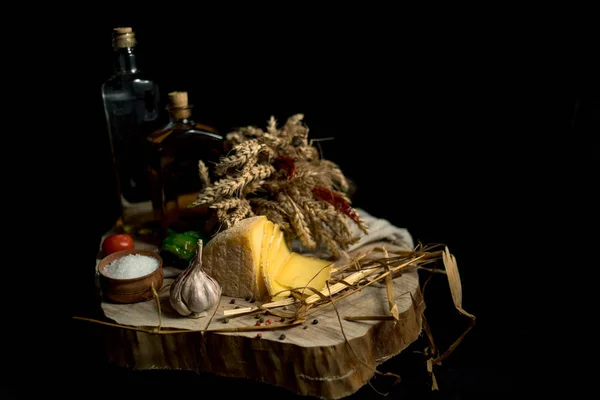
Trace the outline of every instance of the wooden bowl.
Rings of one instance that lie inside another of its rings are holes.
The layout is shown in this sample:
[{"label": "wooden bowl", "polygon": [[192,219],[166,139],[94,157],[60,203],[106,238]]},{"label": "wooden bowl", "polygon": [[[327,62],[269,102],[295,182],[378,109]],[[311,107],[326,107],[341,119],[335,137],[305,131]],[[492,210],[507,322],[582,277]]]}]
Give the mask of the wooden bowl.
[{"label": "wooden bowl", "polygon": [[[152,251],[136,249],[119,251],[111,254],[105,257],[99,262],[98,267],[101,288],[104,295],[109,299],[118,303],[134,303],[148,300],[153,298],[152,284],[157,293],[161,289],[163,282],[163,261],[160,255]],[[150,274],[134,278],[122,279],[107,276],[105,270],[108,265],[118,259],[130,255],[137,255],[152,257],[159,262],[158,268]]]}]

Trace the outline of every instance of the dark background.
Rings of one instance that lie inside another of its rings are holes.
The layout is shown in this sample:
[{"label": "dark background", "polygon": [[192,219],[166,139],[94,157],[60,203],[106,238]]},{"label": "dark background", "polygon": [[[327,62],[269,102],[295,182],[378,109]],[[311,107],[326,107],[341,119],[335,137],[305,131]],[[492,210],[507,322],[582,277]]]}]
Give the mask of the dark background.
[{"label": "dark background", "polygon": [[[114,212],[107,206],[113,186],[99,85],[112,74],[111,29],[117,26],[133,26],[138,40],[137,53],[140,68],[159,83],[163,98],[171,90],[187,90],[195,118],[225,131],[245,124],[263,127],[272,114],[282,123],[292,114],[303,113],[312,138],[336,138],[321,143],[324,157],[336,161],[357,186],[354,205],[409,230],[417,243],[445,243],[456,256],[461,273],[465,309],[478,317],[476,326],[448,360],[435,370],[441,389],[434,398],[487,398],[496,395],[536,393],[571,379],[563,367],[548,367],[548,347],[557,341],[552,312],[548,311],[549,276],[539,271],[548,267],[545,249],[574,244],[572,220],[583,220],[576,200],[591,187],[583,178],[598,149],[590,145],[590,132],[598,133],[597,65],[585,44],[588,32],[574,32],[554,23],[542,26],[527,18],[498,19],[485,12],[477,18],[447,18],[442,9],[435,15],[372,8],[314,9],[231,10],[193,9],[172,3],[148,16],[118,8],[78,10],[82,17],[53,28],[50,38],[64,43],[39,68],[48,67],[66,89],[59,106],[61,134],[53,137],[61,179],[56,183],[59,223],[72,234],[69,240],[77,250],[66,315],[83,315],[89,308],[92,276],[86,266],[93,264],[101,234],[109,228]],[[60,368],[53,368],[52,390],[69,395],[74,379],[100,396],[120,386],[119,393],[152,394],[160,378],[176,395],[202,386],[218,390],[225,398],[251,394],[267,398],[287,392],[253,383],[164,371],[130,373],[105,366],[91,329],[80,322],[69,321]],[[436,277],[426,295],[428,317],[439,346],[445,350],[470,322],[454,310],[445,280]],[[411,353],[424,347],[421,342],[381,368],[402,373],[404,380],[391,394],[399,399],[432,397],[419,355]],[[539,322],[550,322],[549,334],[538,334]],[[356,398],[378,398],[368,386]],[[560,210],[569,208],[568,218]]]}]

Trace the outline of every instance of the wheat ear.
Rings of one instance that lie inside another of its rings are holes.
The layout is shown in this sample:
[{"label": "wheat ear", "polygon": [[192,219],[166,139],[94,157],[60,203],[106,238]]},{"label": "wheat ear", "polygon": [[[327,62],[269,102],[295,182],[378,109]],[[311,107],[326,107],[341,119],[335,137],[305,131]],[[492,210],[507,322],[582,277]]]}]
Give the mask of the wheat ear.
[{"label": "wheat ear", "polygon": [[215,169],[215,172],[220,175],[224,174],[229,169],[248,165],[248,161],[256,157],[263,149],[264,145],[259,143],[256,139],[245,141],[235,146],[232,150],[234,154],[221,158]]},{"label": "wheat ear", "polygon": [[211,204],[219,200],[224,197],[228,197],[241,192],[245,186],[254,181],[264,180],[270,176],[274,171],[274,168],[270,165],[257,165],[240,176],[235,177],[228,176],[216,182],[211,186],[206,188],[199,194],[197,199],[189,207],[195,207],[204,204]]},{"label": "wheat ear", "polygon": [[254,214],[252,210],[248,201],[242,198],[237,207],[232,213],[228,214],[221,214],[223,217],[223,221],[228,229],[233,226],[238,222],[247,217],[253,216]]},{"label": "wheat ear", "polygon": [[214,203],[210,205],[210,208],[224,210],[224,211],[237,207],[241,204],[242,200],[243,199],[237,198],[228,198],[230,199],[225,199]]},{"label": "wheat ear", "polygon": [[210,182],[211,183],[209,174],[208,169],[202,160],[198,160],[198,167],[199,177],[203,187],[207,187],[210,186]]},{"label": "wheat ear", "polygon": [[277,125],[277,121],[274,116],[271,116],[267,124],[267,130],[268,134],[276,136],[278,134]]},{"label": "wheat ear", "polygon": [[338,165],[329,160],[321,160],[321,164],[327,168],[327,172],[331,177],[332,180],[341,191],[347,192],[349,188],[349,184],[347,179],[341,170]]},{"label": "wheat ear", "polygon": [[290,217],[290,221],[302,245],[308,249],[315,249],[317,245],[314,239],[307,221],[302,210],[289,195],[281,194],[280,198],[283,200],[283,204],[288,207],[288,214]]}]

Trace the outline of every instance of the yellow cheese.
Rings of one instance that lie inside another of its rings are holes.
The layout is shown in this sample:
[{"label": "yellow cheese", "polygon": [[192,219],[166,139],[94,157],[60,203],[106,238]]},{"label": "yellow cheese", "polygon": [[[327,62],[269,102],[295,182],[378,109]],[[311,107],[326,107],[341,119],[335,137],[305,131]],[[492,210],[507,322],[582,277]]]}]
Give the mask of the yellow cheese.
[{"label": "yellow cheese", "polygon": [[257,216],[244,219],[230,228],[215,235],[204,247],[202,257],[204,271],[218,282],[221,286],[223,295],[241,298],[250,297],[256,299],[261,299],[268,295],[260,271],[263,236],[268,219],[264,216]]},{"label": "yellow cheese", "polygon": [[289,297],[290,293],[289,291],[285,292],[285,290],[289,288],[278,283],[275,279],[281,267],[285,262],[291,253],[285,241],[284,235],[279,226],[275,224],[269,247],[267,251],[268,253],[263,271],[263,280],[264,278],[266,288],[273,301],[287,297]]},{"label": "yellow cheese", "polygon": [[[326,287],[326,281],[330,278],[332,265],[331,261],[324,260],[311,257],[292,252],[285,263],[281,267],[276,277],[276,281],[283,286],[294,288],[310,287],[320,291]],[[306,294],[311,295],[315,293],[310,289],[303,289],[299,292]]]},{"label": "yellow cheese", "polygon": [[[230,228],[217,234],[204,246],[202,256],[203,270],[220,284],[223,295],[241,298],[249,297],[258,300],[277,300],[291,296],[290,289],[309,286],[322,291],[331,272],[331,262],[302,255],[291,251],[286,242],[284,234],[280,227],[270,221],[264,216],[255,216],[240,221]],[[303,293],[314,294],[309,288]]]},{"label": "yellow cheese", "polygon": [[287,244],[283,232],[281,232],[279,240],[279,244],[276,250],[276,252],[273,256],[273,266],[271,271],[274,278],[276,278],[278,273],[279,273],[280,269],[285,263],[289,257],[292,253]]},{"label": "yellow cheese", "polygon": [[260,261],[260,267],[258,273],[257,279],[264,288],[263,292],[267,291],[265,282],[264,277],[264,271],[269,248],[273,237],[274,226],[275,226],[272,222],[267,220],[264,226],[264,228],[261,246]]}]

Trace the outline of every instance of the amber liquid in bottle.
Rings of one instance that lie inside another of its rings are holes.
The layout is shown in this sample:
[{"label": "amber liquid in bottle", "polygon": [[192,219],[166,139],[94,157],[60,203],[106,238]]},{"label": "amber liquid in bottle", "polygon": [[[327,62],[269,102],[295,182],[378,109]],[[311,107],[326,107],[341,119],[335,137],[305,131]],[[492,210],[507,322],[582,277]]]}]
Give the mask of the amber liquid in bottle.
[{"label": "amber liquid in bottle", "polygon": [[193,230],[203,231],[210,230],[207,226],[211,213],[204,207],[188,207],[197,197],[203,186],[199,172],[199,161],[203,161],[208,168],[217,161],[223,153],[224,145],[224,139],[215,128],[196,122],[192,119],[191,106],[187,103],[187,92],[171,92],[169,96],[169,107],[170,121],[166,126],[152,133],[148,138],[151,148],[150,172],[152,191],[152,204],[155,220],[159,221],[164,235],[169,228],[176,231]]}]

